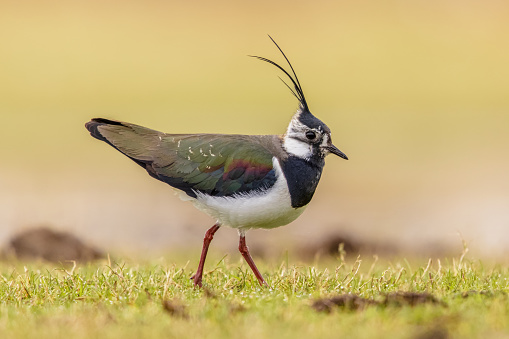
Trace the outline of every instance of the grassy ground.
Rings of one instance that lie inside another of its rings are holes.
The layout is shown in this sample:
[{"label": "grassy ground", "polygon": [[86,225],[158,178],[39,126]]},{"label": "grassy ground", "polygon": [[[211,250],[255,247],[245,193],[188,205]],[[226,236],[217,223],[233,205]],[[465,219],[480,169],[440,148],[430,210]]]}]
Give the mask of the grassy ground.
[{"label": "grassy ground", "polygon": [[[0,338],[57,338],[61,337],[142,338],[220,338],[231,337],[254,338],[318,338],[333,337],[366,338],[496,338],[509,337],[508,267],[497,266],[487,267],[480,263],[460,258],[410,261],[400,259],[389,261],[372,258],[361,258],[345,261],[341,259],[325,263],[321,260],[313,265],[288,266],[286,259],[279,266],[257,261],[271,288],[260,288],[246,264],[210,259],[203,290],[194,289],[189,278],[195,266],[183,264],[169,264],[162,261],[147,263],[116,263],[107,260],[88,265],[54,266],[41,263],[0,263]],[[343,294],[354,294],[379,304],[363,304],[362,298],[344,306],[336,306],[330,299],[322,303],[329,312],[316,310],[312,305],[318,300]],[[427,292],[432,295],[421,299],[422,303],[412,306],[409,298],[390,298],[395,291]]]}]

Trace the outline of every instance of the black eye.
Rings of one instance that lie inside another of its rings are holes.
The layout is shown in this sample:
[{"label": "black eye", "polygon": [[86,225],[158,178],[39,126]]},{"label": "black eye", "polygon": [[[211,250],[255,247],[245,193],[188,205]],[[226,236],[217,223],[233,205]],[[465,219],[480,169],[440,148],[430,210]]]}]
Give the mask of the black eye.
[{"label": "black eye", "polygon": [[306,138],[310,140],[312,140],[316,138],[316,133],[312,131],[307,131],[305,134]]}]

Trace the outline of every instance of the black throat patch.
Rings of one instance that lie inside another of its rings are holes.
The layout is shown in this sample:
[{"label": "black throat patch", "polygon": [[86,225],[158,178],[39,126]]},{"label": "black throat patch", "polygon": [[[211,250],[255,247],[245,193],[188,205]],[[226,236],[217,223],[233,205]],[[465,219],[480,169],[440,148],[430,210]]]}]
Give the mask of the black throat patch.
[{"label": "black throat patch", "polygon": [[314,157],[309,161],[293,156],[291,156],[282,162],[282,170],[286,178],[291,198],[291,203],[293,208],[303,207],[311,201],[321,176],[324,165],[324,159],[319,157]]}]

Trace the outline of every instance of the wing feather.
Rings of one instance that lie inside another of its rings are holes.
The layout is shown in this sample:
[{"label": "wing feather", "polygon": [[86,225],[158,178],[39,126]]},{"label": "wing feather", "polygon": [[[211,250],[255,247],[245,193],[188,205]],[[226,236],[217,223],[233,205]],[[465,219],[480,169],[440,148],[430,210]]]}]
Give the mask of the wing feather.
[{"label": "wing feather", "polygon": [[85,125],[92,136],[109,144],[127,156],[146,169],[151,176],[187,193],[190,197],[196,197],[198,192],[215,196],[229,196],[267,189],[275,183],[276,177],[272,162],[273,154],[261,143],[256,138],[238,135],[190,134],[167,134],[136,125],[127,123],[102,119],[94,119]]}]

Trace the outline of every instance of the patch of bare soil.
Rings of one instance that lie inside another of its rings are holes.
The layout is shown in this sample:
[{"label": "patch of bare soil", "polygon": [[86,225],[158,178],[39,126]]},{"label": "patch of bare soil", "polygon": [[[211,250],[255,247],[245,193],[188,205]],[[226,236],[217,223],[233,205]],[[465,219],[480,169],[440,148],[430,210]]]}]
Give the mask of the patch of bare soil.
[{"label": "patch of bare soil", "polygon": [[356,295],[350,294],[345,294],[337,296],[330,298],[325,298],[314,301],[312,305],[312,308],[319,312],[323,312],[330,313],[333,309],[338,308],[349,310],[357,310],[364,309],[365,307],[379,304],[373,300],[360,297]]},{"label": "patch of bare soil", "polygon": [[501,296],[507,296],[507,293],[503,291],[498,290],[492,291],[484,291],[468,290],[470,291],[461,292],[457,294],[456,293],[456,297],[468,298],[474,296],[492,297]]},{"label": "patch of bare soil", "polygon": [[361,240],[355,237],[349,235],[336,233],[326,235],[319,241],[303,245],[301,247],[298,252],[304,258],[312,258],[317,255],[336,256],[341,255],[342,253],[348,256],[356,256],[359,254],[368,254],[391,255],[398,253],[398,247],[387,244],[377,243]]},{"label": "patch of bare soil", "polygon": [[188,318],[188,315],[186,311],[186,307],[179,301],[175,300],[170,300],[166,299],[162,301],[162,303],[163,309],[170,315],[174,317],[179,317],[184,319]]},{"label": "patch of bare soil", "polygon": [[412,307],[421,304],[435,304],[445,306],[445,304],[437,299],[432,295],[428,293],[406,292],[395,292],[385,295],[383,301],[378,301],[364,298],[351,294],[345,294],[329,298],[325,298],[314,301],[311,307],[318,312],[323,312],[330,313],[333,309],[354,310],[361,310],[369,306],[387,307],[385,306],[399,307],[408,306]]},{"label": "patch of bare soil", "polygon": [[83,242],[73,235],[65,232],[59,232],[46,228],[37,228],[25,231],[12,238],[6,252],[10,255],[20,258],[27,259],[43,259],[52,262],[58,262],[73,261],[86,262],[96,260],[104,257],[104,254],[100,251],[83,243]]},{"label": "patch of bare soil", "polygon": [[428,293],[424,292],[419,293],[417,292],[396,292],[385,295],[385,300],[381,304],[385,306],[415,306],[421,304],[442,304],[442,302],[437,299],[432,295]]},{"label": "patch of bare soil", "polygon": [[449,338],[449,334],[446,328],[438,327],[436,328],[429,329],[419,334],[414,338],[416,339],[445,339]]},{"label": "patch of bare soil", "polygon": [[308,259],[316,257],[318,255],[337,257],[338,256],[346,256],[355,257],[360,254],[367,255],[392,256],[399,255],[403,253],[410,253],[416,255],[425,255],[429,257],[430,255],[439,257],[451,254],[451,249],[437,243],[430,243],[425,245],[425,253],[418,249],[410,249],[394,241],[383,242],[366,240],[361,237],[346,233],[335,232],[326,234],[318,241],[308,242],[303,244],[298,247],[298,252],[303,259]]}]

